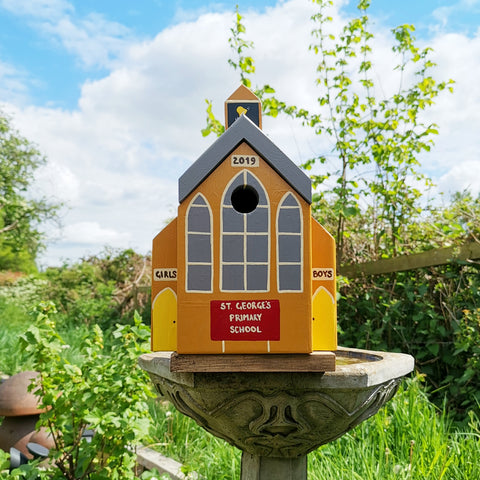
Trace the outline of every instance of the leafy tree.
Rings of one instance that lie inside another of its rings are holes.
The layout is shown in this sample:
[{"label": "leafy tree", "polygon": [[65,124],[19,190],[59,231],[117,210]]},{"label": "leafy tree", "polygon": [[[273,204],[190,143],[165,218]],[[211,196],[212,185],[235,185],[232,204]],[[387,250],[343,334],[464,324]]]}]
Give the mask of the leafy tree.
[{"label": "leafy tree", "polygon": [[[414,26],[402,25],[392,30],[394,43],[391,52],[397,60],[398,85],[393,94],[384,98],[376,98],[375,93],[383,90],[375,83],[373,72],[372,45],[373,34],[369,31],[368,0],[359,0],[357,7],[360,15],[347,23],[337,37],[328,29],[332,19],[328,12],[334,3],[330,0],[315,0],[319,11],[312,16],[314,41],[310,48],[319,58],[316,83],[320,90],[318,98],[318,114],[287,104],[274,96],[275,90],[269,85],[255,89],[255,93],[262,99],[264,114],[275,116],[282,113],[298,119],[306,126],[314,129],[316,134],[328,136],[337,163],[333,170],[319,172],[318,165],[326,164],[327,154],[320,154],[304,163],[304,168],[310,171],[315,191],[313,209],[321,222],[335,234],[337,242],[337,259],[340,264],[355,247],[347,242],[351,231],[358,226],[358,218],[362,217],[362,234],[367,237],[371,246],[365,253],[368,259],[395,255],[405,249],[402,240],[406,226],[420,211],[421,186],[429,186],[432,182],[419,172],[419,155],[432,147],[434,135],[438,134],[437,125],[422,122],[422,112],[433,104],[440,92],[451,87],[452,81],[437,82],[430,73],[435,64],[430,60],[431,48],[422,49],[415,47]],[[229,42],[236,58],[228,62],[240,72],[240,81],[247,86],[253,84],[248,76],[255,72],[254,60],[245,52],[254,45],[241,37],[246,31],[237,8],[235,24]],[[211,102],[207,102],[207,127],[202,131],[204,135],[224,132],[213,114]]]},{"label": "leafy tree", "polygon": [[31,270],[33,262],[44,244],[44,235],[40,229],[40,223],[52,220],[58,221],[58,212],[61,205],[57,203],[52,203],[46,198],[32,198],[29,189],[34,179],[35,171],[45,163],[45,159],[35,147],[26,139],[13,129],[8,118],[0,112],[0,269],[22,269]]}]

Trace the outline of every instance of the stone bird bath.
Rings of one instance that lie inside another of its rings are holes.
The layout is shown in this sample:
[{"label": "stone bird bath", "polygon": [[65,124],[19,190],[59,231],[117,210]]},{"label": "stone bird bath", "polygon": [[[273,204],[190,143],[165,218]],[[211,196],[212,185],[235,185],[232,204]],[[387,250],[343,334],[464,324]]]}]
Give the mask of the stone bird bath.
[{"label": "stone bird bath", "polygon": [[243,372],[200,372],[188,373],[171,371],[171,352],[158,352],[141,355],[139,364],[150,376],[158,392],[172,402],[180,412],[192,418],[207,431],[242,450],[241,480],[307,480],[307,454],[320,446],[338,438],[357,425],[377,412],[395,393],[403,376],[409,374],[414,369],[414,358],[406,354],[340,348],[336,353],[336,368],[334,372],[285,371]]}]

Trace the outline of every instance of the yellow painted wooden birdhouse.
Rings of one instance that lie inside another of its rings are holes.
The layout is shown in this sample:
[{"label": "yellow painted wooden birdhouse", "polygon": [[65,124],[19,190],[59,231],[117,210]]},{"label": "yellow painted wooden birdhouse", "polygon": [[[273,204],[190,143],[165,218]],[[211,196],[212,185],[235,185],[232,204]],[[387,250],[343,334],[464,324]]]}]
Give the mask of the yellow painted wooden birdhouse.
[{"label": "yellow painted wooden birdhouse", "polygon": [[309,353],[315,350],[333,350],[337,349],[335,279],[335,244],[330,234],[311,217],[311,180],[261,130],[261,106],[257,97],[242,85],[226,102],[226,131],[191,166],[179,179],[179,198],[178,217],[153,239],[152,262],[152,351],[175,350],[180,354],[265,353]]}]

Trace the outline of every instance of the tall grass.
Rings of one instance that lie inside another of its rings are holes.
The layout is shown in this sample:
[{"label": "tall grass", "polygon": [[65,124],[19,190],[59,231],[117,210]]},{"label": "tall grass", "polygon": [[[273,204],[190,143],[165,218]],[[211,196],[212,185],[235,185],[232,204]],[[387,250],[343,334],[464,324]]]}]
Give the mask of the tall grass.
[{"label": "tall grass", "polygon": [[[327,478],[338,480],[393,480],[406,479],[425,480],[432,479],[471,480],[480,478],[480,420],[471,414],[468,426],[460,429],[450,421],[444,410],[440,410],[427,399],[421,376],[406,380],[392,401],[377,414],[334,442],[321,447],[308,456],[308,478],[312,480],[323,480]],[[190,419],[178,413],[167,402],[151,405],[156,427],[152,433],[157,449],[181,462],[210,480],[239,479],[240,451],[206,433]]]},{"label": "tall grass", "polygon": [[480,478],[480,421],[471,414],[469,426],[461,432],[449,419],[444,410],[440,410],[429,401],[421,384],[421,376],[406,382],[395,398],[375,416],[332,444],[324,446],[309,456],[309,478],[316,480],[331,478],[346,480],[395,479],[436,479],[469,480]]}]

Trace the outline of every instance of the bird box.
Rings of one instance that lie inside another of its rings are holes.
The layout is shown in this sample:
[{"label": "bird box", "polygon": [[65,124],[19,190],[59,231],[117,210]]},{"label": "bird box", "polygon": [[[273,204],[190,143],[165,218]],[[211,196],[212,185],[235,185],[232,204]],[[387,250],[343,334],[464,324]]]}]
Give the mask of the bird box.
[{"label": "bird box", "polygon": [[180,354],[310,353],[314,350],[336,350],[335,243],[330,234],[311,217],[311,180],[261,131],[261,104],[257,97],[242,85],[226,102],[226,130],[187,170],[179,179],[179,204],[177,217],[154,238],[152,253],[152,351],[175,350]]}]

